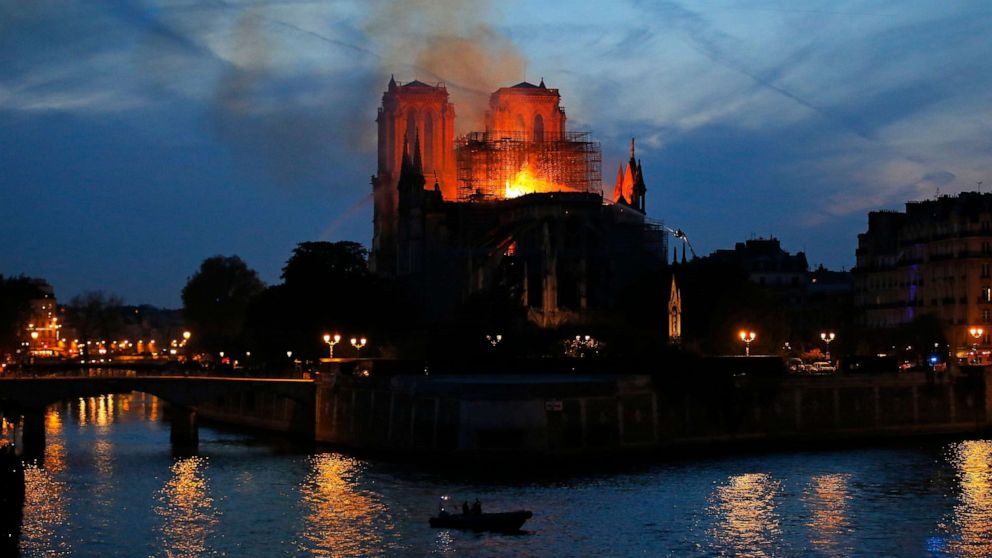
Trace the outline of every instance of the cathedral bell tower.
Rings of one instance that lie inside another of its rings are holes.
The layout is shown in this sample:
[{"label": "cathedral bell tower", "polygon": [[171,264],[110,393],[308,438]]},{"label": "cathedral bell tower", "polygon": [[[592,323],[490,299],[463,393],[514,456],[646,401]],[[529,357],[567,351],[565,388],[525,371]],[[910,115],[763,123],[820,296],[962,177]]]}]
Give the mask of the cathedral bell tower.
[{"label": "cathedral bell tower", "polygon": [[454,150],[454,127],[455,113],[444,84],[431,85],[418,81],[401,84],[391,78],[382,98],[382,105],[377,115],[378,133],[378,161],[377,174],[372,178],[374,205],[374,223],[371,264],[373,272],[393,276],[397,270],[398,185],[406,144],[411,144],[419,137],[421,163],[423,175],[437,175],[443,199],[454,201],[457,197],[456,169]]}]

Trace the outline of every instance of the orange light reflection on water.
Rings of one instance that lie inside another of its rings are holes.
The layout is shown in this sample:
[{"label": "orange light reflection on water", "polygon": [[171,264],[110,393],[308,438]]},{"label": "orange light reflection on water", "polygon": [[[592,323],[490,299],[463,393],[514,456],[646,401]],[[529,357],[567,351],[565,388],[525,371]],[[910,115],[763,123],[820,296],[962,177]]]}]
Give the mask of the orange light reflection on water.
[{"label": "orange light reflection on water", "polygon": [[849,498],[848,485],[850,474],[828,474],[813,477],[803,497],[811,513],[807,526],[811,529],[813,535],[810,542],[831,554],[840,555],[844,553],[838,546],[851,529],[847,509]]},{"label": "orange light reflection on water", "polygon": [[957,503],[954,509],[952,531],[954,536],[949,537],[948,546],[951,554],[961,556],[992,556],[992,441],[984,440],[972,440],[958,443],[950,450],[950,458],[957,471],[957,479],[960,490]]},{"label": "orange light reflection on water", "polygon": [[775,508],[775,501],[781,489],[780,482],[762,472],[731,476],[723,485],[717,487],[711,498],[710,512],[719,518],[717,525],[711,529],[709,534],[715,541],[717,547],[732,555],[767,556],[775,555],[781,543],[781,520]]},{"label": "orange light reflection on water", "polygon": [[355,479],[361,475],[361,463],[356,459],[328,453],[310,457],[311,470],[300,487],[302,497],[308,513],[303,522],[302,541],[297,545],[300,552],[317,556],[366,556],[371,548],[381,548],[385,554],[390,546],[384,535],[396,530],[387,508],[378,495],[357,486]]},{"label": "orange light reflection on water", "polygon": [[71,556],[71,547],[60,532],[68,520],[68,498],[65,484],[55,478],[53,471],[32,464],[25,467],[25,494],[24,511],[21,536],[21,551],[24,556]]},{"label": "orange light reflection on water", "polygon": [[207,551],[206,542],[218,521],[218,512],[215,510],[206,479],[206,471],[209,461],[204,457],[195,456],[176,460],[170,468],[172,475],[170,479],[157,495],[158,504],[155,509],[156,514],[164,519],[160,534],[160,547],[165,550],[166,556],[190,558],[204,555]]},{"label": "orange light reflection on water", "polygon": [[66,454],[65,443],[63,435],[63,423],[60,409],[56,406],[50,406],[46,412],[45,419],[45,430],[46,436],[44,458],[44,467],[48,473],[53,475],[63,472],[66,468]]}]

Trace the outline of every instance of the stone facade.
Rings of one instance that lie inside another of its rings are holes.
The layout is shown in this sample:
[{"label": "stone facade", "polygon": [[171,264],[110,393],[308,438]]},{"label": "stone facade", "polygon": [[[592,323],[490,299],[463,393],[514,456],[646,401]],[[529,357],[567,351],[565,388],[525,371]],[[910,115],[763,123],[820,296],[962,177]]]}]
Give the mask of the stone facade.
[{"label": "stone facade", "polygon": [[[909,323],[919,316],[928,315],[937,318],[951,347],[959,356],[976,345],[982,353],[988,348],[992,329],[992,220],[992,194],[966,193],[907,203],[905,212],[883,211],[869,213],[868,231],[859,235],[855,279],[855,305],[860,325],[867,328],[889,328]],[[976,338],[969,333],[974,328],[982,328],[982,334]]]}]

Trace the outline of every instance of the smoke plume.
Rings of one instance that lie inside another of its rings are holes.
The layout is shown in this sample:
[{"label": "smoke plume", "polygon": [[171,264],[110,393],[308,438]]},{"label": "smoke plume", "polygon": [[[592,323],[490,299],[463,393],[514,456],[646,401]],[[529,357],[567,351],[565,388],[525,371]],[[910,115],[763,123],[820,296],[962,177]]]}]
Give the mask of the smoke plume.
[{"label": "smoke plume", "polygon": [[415,0],[389,4],[371,14],[366,30],[370,38],[381,46],[383,77],[394,73],[399,81],[410,81],[416,79],[427,82],[441,81],[445,83],[456,106],[456,133],[483,129],[490,94],[500,87],[512,85],[525,79],[526,62],[524,57],[508,38],[497,32],[490,24],[494,16],[490,3],[484,0]]}]

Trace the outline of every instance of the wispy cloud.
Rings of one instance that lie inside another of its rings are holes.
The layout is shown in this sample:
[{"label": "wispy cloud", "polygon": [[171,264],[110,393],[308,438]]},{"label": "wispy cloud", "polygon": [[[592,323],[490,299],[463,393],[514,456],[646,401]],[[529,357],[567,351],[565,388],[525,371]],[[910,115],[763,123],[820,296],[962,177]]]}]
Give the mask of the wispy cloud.
[{"label": "wispy cloud", "polygon": [[[196,177],[204,187],[228,192],[249,173],[254,184],[246,197],[268,188],[286,194],[287,204],[326,195],[327,213],[349,215],[335,225],[367,235],[367,219],[349,217],[369,210],[355,201],[365,197],[374,163],[376,109],[387,77],[448,81],[462,125],[467,122],[468,102],[486,102],[489,89],[519,79],[541,79],[561,90],[571,126],[592,130],[604,147],[604,176],[611,177],[633,134],[649,176],[649,212],[691,231],[700,251],[718,248],[753,231],[780,234],[832,265],[853,261],[852,244],[868,210],[898,206],[908,199],[972,189],[979,180],[992,185],[992,79],[986,55],[992,50],[992,6],[982,1],[817,1],[798,4],[773,0],[742,3],[716,0],[589,3],[568,1],[471,3],[458,1],[403,3],[299,0],[123,1],[112,3],[0,0],[0,140],[12,144],[20,138],[3,136],[7,122],[44,126],[55,117],[76,125],[75,142],[101,141],[93,133],[125,137],[140,132],[151,147],[196,146],[193,152],[232,153],[234,170],[221,170],[215,160],[191,162],[189,168],[156,168],[154,153],[141,168],[127,168],[135,187],[171,173]],[[69,152],[48,154],[52,167],[65,169],[59,180],[76,181],[78,161]],[[41,180],[26,166],[0,179]],[[167,129],[154,126],[171,112],[186,116]],[[465,64],[457,65],[444,47],[466,50]],[[322,218],[313,236],[334,218]],[[503,52],[511,63],[497,66]],[[177,164],[163,154],[163,165]]]}]

